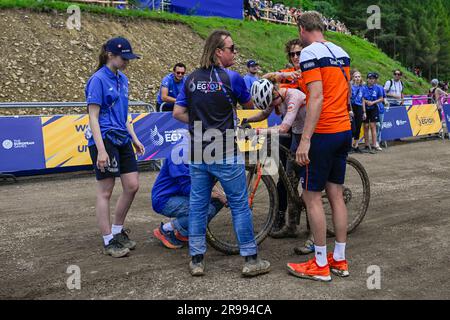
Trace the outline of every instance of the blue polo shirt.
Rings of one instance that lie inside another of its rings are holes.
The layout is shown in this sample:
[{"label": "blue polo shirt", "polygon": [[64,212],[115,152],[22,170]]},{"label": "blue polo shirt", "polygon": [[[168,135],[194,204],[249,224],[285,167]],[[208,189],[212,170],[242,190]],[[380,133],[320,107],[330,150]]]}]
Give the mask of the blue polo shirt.
[{"label": "blue polo shirt", "polygon": [[[363,99],[364,99],[368,101],[375,101],[383,97],[383,93],[380,87],[381,86],[375,85],[370,87],[367,85],[363,87]],[[375,106],[366,106],[367,109],[371,109],[377,107]]]},{"label": "blue polo shirt", "polygon": [[178,82],[175,81],[175,74],[171,73],[169,74],[163,78],[157,97],[157,103],[161,105],[164,101],[162,99],[162,88],[164,87],[168,89],[168,96],[172,97],[176,99],[182,88],[184,84],[185,79],[184,77],[182,81]]},{"label": "blue polo shirt", "polygon": [[[116,75],[105,65],[92,75],[88,81],[85,90],[86,99],[87,105],[95,104],[100,106],[99,123],[103,140],[106,133],[110,130],[116,131],[126,135],[131,139],[126,126],[128,118],[128,79],[120,70]],[[95,144],[92,135],[89,139],[88,145],[91,146]]]},{"label": "blue polo shirt", "polygon": [[[188,76],[182,90],[178,96],[176,104],[179,106],[188,108],[189,120],[189,128],[191,139],[191,160],[194,156],[194,149],[197,143],[194,143],[194,122],[201,122],[203,136],[205,136],[205,132],[210,129],[217,129],[222,133],[223,137],[222,141],[226,141],[226,131],[229,129],[235,130],[235,114],[234,109],[237,103],[246,104],[252,99],[247,89],[244,81],[239,73],[224,68],[216,67],[206,69],[202,68],[196,70]],[[228,155],[237,154],[237,147],[235,142],[232,150],[227,150],[227,144],[223,142],[223,160]],[[213,142],[206,139],[200,142],[203,150]]]},{"label": "blue polo shirt", "polygon": [[352,104],[358,106],[362,106],[363,104],[363,85],[352,85],[352,94],[351,98]]},{"label": "blue polo shirt", "polygon": [[[384,102],[379,102],[381,103],[378,103],[379,112],[380,114],[384,114],[385,110],[385,106]],[[383,95],[383,98],[386,98],[386,93],[383,86],[382,86],[378,84],[377,85],[380,89]]]},{"label": "blue polo shirt", "polygon": [[248,92],[250,92],[252,85],[255,81],[259,80],[259,77],[253,75],[249,73],[244,76],[244,79]]},{"label": "blue polo shirt", "polygon": [[182,163],[177,165],[173,163],[170,156],[166,158],[166,159],[154,184],[152,190],[152,206],[155,212],[161,213],[170,198],[174,196],[183,196],[190,197],[191,182],[188,165]]}]

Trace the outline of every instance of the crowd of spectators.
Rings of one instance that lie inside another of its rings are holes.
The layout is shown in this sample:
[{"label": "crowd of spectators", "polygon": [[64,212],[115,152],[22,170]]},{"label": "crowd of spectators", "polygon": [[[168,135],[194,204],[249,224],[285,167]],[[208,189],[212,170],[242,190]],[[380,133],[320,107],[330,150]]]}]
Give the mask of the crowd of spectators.
[{"label": "crowd of spectators", "polygon": [[[302,8],[289,7],[279,3],[274,3],[270,0],[244,0],[244,11],[247,18],[255,21],[260,20],[265,20],[277,23],[296,24],[298,16],[302,14]],[[345,24],[337,20],[331,18],[323,17],[323,21],[327,29],[328,30],[348,34],[350,33]]]}]

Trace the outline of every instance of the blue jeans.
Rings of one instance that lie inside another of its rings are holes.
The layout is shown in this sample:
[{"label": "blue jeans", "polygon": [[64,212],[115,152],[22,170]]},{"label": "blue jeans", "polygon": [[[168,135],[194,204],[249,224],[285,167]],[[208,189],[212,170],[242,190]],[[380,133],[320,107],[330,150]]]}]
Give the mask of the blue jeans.
[{"label": "blue jeans", "polygon": [[[189,197],[185,196],[174,196],[169,199],[161,212],[161,214],[169,218],[175,218],[172,222],[176,230],[179,231],[182,236],[186,237],[188,236],[189,216]],[[217,213],[223,208],[223,204],[217,199],[211,199],[208,209],[208,223],[212,220]]]},{"label": "blue jeans", "polygon": [[257,247],[254,235],[252,217],[252,213],[249,206],[246,184],[245,164],[202,164],[190,164],[191,187],[189,221],[189,247],[191,256],[202,254],[206,253],[206,232],[208,207],[214,182],[214,178],[217,178],[223,188],[226,195],[231,212],[235,234],[239,244],[241,256],[248,256],[257,254]]}]

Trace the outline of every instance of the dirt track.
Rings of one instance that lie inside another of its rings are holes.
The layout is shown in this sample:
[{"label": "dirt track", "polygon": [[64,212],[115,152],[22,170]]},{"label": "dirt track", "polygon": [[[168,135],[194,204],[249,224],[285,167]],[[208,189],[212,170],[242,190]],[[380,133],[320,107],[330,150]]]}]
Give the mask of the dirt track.
[{"label": "dirt track", "polygon": [[[297,241],[303,241],[305,234],[298,240],[275,240],[268,238],[261,246],[261,255],[272,262],[273,269],[270,274],[254,279],[240,278],[241,257],[227,257],[210,248],[206,259],[207,275],[201,279],[193,279],[188,272],[188,250],[170,251],[164,248],[151,236],[151,231],[160,221],[160,217],[152,212],[149,197],[155,173],[145,172],[141,173],[141,189],[131,209],[127,227],[132,229],[132,238],[138,242],[138,247],[128,258],[116,260],[100,254],[101,240],[95,223],[94,206],[94,176],[76,175],[69,179],[25,179],[16,184],[0,184],[0,298],[57,299],[320,299],[450,299],[449,259],[450,203],[450,142],[434,140],[399,144],[379,154],[358,156],[365,166],[371,179],[372,197],[367,217],[349,239],[348,254],[352,277],[345,279],[333,278],[332,283],[326,284],[294,278],[286,273],[285,262],[303,260],[291,251]],[[66,286],[68,265],[78,265],[81,269],[81,290],[69,291]],[[381,267],[381,290],[367,290],[367,268],[370,264]],[[118,185],[113,201],[121,190]]]}]

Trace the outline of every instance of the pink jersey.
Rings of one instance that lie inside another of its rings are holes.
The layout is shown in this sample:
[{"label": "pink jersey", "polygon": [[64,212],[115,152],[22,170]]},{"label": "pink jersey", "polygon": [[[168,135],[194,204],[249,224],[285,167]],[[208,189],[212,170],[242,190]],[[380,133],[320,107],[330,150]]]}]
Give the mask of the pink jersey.
[{"label": "pink jersey", "polygon": [[[292,132],[296,134],[302,134],[303,132],[304,124],[306,116],[306,108],[305,101],[306,97],[304,93],[296,89],[287,88],[286,95],[282,94],[284,101],[280,106],[280,110],[283,117],[282,124],[292,127]],[[275,107],[271,106],[263,112],[268,116],[273,111]]]}]

